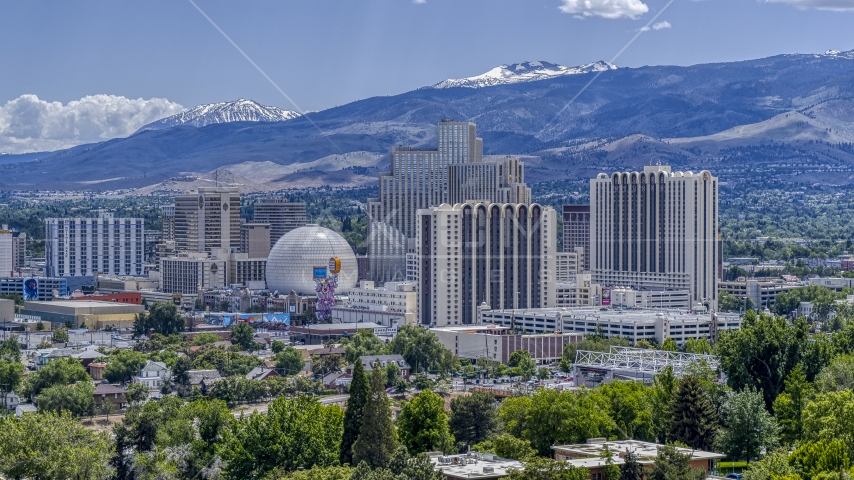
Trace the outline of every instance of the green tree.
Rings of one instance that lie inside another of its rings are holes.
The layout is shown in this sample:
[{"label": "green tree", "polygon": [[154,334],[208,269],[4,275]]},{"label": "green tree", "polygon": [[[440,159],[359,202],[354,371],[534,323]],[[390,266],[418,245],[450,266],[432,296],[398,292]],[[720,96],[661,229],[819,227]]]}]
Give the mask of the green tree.
[{"label": "green tree", "polygon": [[4,359],[11,362],[21,362],[21,352],[19,338],[17,335],[12,335],[0,342],[0,359]]},{"label": "green tree", "polygon": [[721,362],[721,368],[726,375],[731,388],[738,390],[751,386],[761,390],[768,408],[772,405],[774,400],[784,387],[785,379],[789,373],[801,360],[808,338],[808,328],[804,319],[797,319],[793,325],[783,318],[749,312],[745,315],[741,330],[722,331],[715,346]]},{"label": "green tree", "polygon": [[94,414],[94,401],[93,397],[95,389],[93,384],[88,381],[83,381],[72,385],[56,385],[43,389],[37,398],[38,402],[38,407],[40,412],[58,412],[67,411],[76,417],[86,416]]},{"label": "green tree", "polygon": [[789,452],[787,448],[779,448],[767,453],[764,457],[757,461],[749,463],[746,469],[742,472],[745,480],[760,480],[783,479],[791,475],[796,475],[796,470],[789,462]]},{"label": "green tree", "polygon": [[803,435],[802,440],[813,442],[841,440],[845,443],[849,458],[854,457],[854,415],[854,390],[844,390],[837,392],[829,392],[816,395],[814,399],[807,404],[803,412]]},{"label": "green tree", "polygon": [[836,391],[854,388],[854,354],[843,354],[835,357],[816,377],[815,382],[815,386],[819,391],[824,392]]},{"label": "green tree", "polygon": [[677,352],[679,350],[677,345],[675,341],[672,337],[668,337],[662,344],[661,346],[661,350],[673,352]]},{"label": "green tree", "polygon": [[386,467],[399,444],[396,432],[392,423],[390,401],[384,390],[384,380],[380,369],[375,369],[371,371],[370,389],[362,411],[362,423],[359,435],[353,446],[353,461],[357,463],[364,461],[372,468]]},{"label": "green tree", "polygon": [[505,399],[501,404],[499,408],[499,418],[505,429],[508,433],[518,438],[522,438],[525,429],[527,424],[527,416],[532,407],[533,403],[532,397],[526,396],[517,396]]},{"label": "green tree", "polygon": [[131,381],[134,376],[138,375],[140,371],[146,364],[148,356],[143,353],[126,349],[120,349],[110,356],[104,373],[107,380],[112,383],[125,383]]},{"label": "green tree", "polygon": [[847,470],[851,465],[848,446],[841,439],[806,442],[802,444],[790,455],[790,463],[798,466],[802,472],[804,477],[809,479],[818,477],[819,474],[826,472],[834,474],[832,478],[839,478],[839,472]]},{"label": "green tree", "polygon": [[176,305],[172,302],[154,302],[150,307],[148,312],[141,312],[136,315],[134,322],[134,336],[137,337],[147,335],[151,332],[160,334],[166,336],[183,331],[185,327],[185,319],[178,313]]},{"label": "green tree", "polygon": [[648,391],[641,383],[633,381],[614,381],[600,385],[592,394],[599,400],[600,405],[604,406],[615,423],[615,429],[613,434],[622,439],[654,440],[655,436],[653,425],[653,413]]},{"label": "green tree", "polygon": [[548,458],[533,457],[527,462],[524,470],[513,470],[507,478],[510,480],[587,480],[591,477],[588,470],[582,467],[575,467],[564,461],[559,461]]},{"label": "green tree", "polygon": [[243,351],[251,351],[256,349],[255,347],[256,343],[254,339],[255,329],[247,322],[237,322],[231,326],[230,339],[233,345],[237,345]]},{"label": "green tree", "polygon": [[673,404],[680,383],[673,373],[672,367],[668,366],[654,377],[653,384],[649,393],[649,398],[651,406],[653,429],[655,437],[659,443],[664,443],[669,435]]},{"label": "green tree", "polygon": [[274,354],[276,354],[280,352],[284,349],[286,345],[282,342],[278,340],[273,340],[271,344],[271,349]]},{"label": "green tree", "polygon": [[702,338],[698,339],[694,338],[690,338],[685,341],[684,349],[685,353],[702,354],[711,354],[712,350],[711,346],[706,338]]},{"label": "green tree", "polygon": [[454,444],[454,438],[449,429],[448,418],[444,408],[444,399],[427,389],[422,391],[410,401],[404,403],[397,422],[398,434],[400,441],[410,452],[415,454],[430,451],[450,451]]},{"label": "green tree", "polygon": [[372,330],[359,330],[346,344],[344,358],[349,363],[355,363],[358,358],[362,356],[368,356],[381,355],[388,352],[388,345],[376,336]]},{"label": "green tree", "polygon": [[193,337],[191,345],[196,346],[200,346],[212,344],[220,341],[219,335],[212,333],[207,332],[203,332],[197,334]]},{"label": "green tree", "polygon": [[24,415],[21,419],[14,416],[0,417],[0,474],[7,478],[58,479],[83,479],[100,480],[110,478],[111,472],[108,462],[112,448],[112,443],[106,433],[97,434],[86,428],[68,414],[41,413]]},{"label": "green tree", "polygon": [[502,458],[521,460],[527,459],[536,455],[536,451],[532,448],[531,443],[527,440],[517,438],[505,433],[495,436],[492,441],[494,446],[494,453]]},{"label": "green tree", "polygon": [[778,445],[781,428],[776,420],[766,409],[761,393],[751,388],[732,394],[723,406],[721,414],[721,427],[718,432],[718,440],[720,447],[729,457],[738,458],[744,458],[750,461],[758,457],[762,449],[771,450]]},{"label": "green tree", "polygon": [[86,372],[82,365],[77,359],[71,358],[60,358],[51,361],[39,370],[33,373],[28,376],[24,386],[24,395],[29,396],[33,398],[40,394],[44,389],[57,385],[66,385],[82,381],[90,381],[90,377]]},{"label": "green tree", "polygon": [[193,369],[192,360],[187,356],[185,355],[178,358],[174,367],[172,370],[172,374],[171,378],[173,383],[176,385],[185,387],[189,385],[189,376],[188,372]]},{"label": "green tree", "polygon": [[733,295],[721,290],[719,292],[718,307],[721,312],[745,312],[749,310],[755,310],[755,305],[749,297],[744,297],[744,298]]},{"label": "green tree", "polygon": [[127,387],[126,395],[130,403],[141,402],[148,398],[148,389],[143,385],[139,383],[133,383]]},{"label": "green tree", "polygon": [[10,406],[5,404],[6,400],[6,394],[10,392],[17,391],[21,385],[22,381],[22,376],[25,369],[24,365],[18,361],[11,361],[5,358],[0,357],[0,395],[2,395],[4,400],[4,412]]},{"label": "green tree", "polygon": [[391,387],[395,385],[397,381],[400,377],[401,370],[399,366],[394,362],[388,362],[385,369],[386,381],[386,386]]},{"label": "green tree", "polygon": [[693,375],[682,377],[679,383],[679,387],[673,403],[669,437],[671,441],[678,441],[697,449],[710,451],[713,447],[718,423],[717,414],[707,393],[703,387],[699,378]]},{"label": "green tree", "polygon": [[518,433],[520,437],[528,440],[541,456],[550,456],[552,444],[562,444],[583,443],[587,438],[606,437],[615,429],[615,424],[606,411],[594,401],[594,397],[586,390],[558,392],[552,389],[540,389],[530,398],[530,402],[509,402],[507,398],[500,408],[500,417],[505,420],[508,433],[514,434]]},{"label": "green tree", "polygon": [[349,388],[349,396],[343,422],[343,434],[340,453],[340,460],[342,464],[348,464],[352,463],[353,450],[353,445],[358,437],[361,430],[363,409],[368,396],[370,392],[370,388],[361,360],[354,363],[351,382]]},{"label": "green tree", "polygon": [[441,343],[436,335],[428,329],[417,325],[405,325],[399,328],[398,333],[389,345],[391,353],[402,355],[406,361],[412,368],[414,372],[429,370],[439,371],[443,373],[450,367],[453,356]]},{"label": "green tree", "polygon": [[289,346],[275,356],[276,362],[276,367],[282,375],[295,375],[305,369],[305,363],[306,363],[300,350]]},{"label": "green tree", "polygon": [[785,382],[785,390],[774,400],[773,410],[782,428],[781,439],[789,444],[794,444],[801,438],[803,431],[802,413],[808,401],[812,399],[816,388],[807,380],[802,367],[799,363],[790,373]]},{"label": "green tree", "polygon": [[471,394],[453,398],[450,402],[451,415],[449,421],[450,430],[458,442],[464,445],[470,445],[484,441],[498,430],[498,411],[495,398],[491,393],[483,392],[474,392]]},{"label": "green tree", "polygon": [[323,406],[305,395],[294,398],[279,397],[271,404],[266,415],[256,413],[231,422],[222,431],[222,441],[216,445],[216,451],[225,463],[224,473],[229,478],[258,479],[279,466],[285,471],[292,471],[300,467],[308,469],[314,466],[329,466],[337,464],[342,432],[343,413],[338,406]]},{"label": "green tree", "polygon": [[53,331],[51,341],[54,343],[67,343],[69,340],[69,335],[65,329],[57,329]]},{"label": "green tree", "polygon": [[531,354],[526,350],[517,350],[512,352],[508,361],[508,366],[512,368],[517,368],[519,372],[524,378],[528,379],[536,373],[536,362],[531,358]]},{"label": "green tree", "polygon": [[637,455],[631,450],[627,449],[623,457],[624,462],[620,467],[620,480],[643,480],[644,474],[644,467],[639,463]]},{"label": "green tree", "polygon": [[653,480],[703,480],[707,477],[705,470],[701,468],[691,468],[691,453],[680,453],[674,446],[664,446],[659,448],[652,473],[649,477]]}]

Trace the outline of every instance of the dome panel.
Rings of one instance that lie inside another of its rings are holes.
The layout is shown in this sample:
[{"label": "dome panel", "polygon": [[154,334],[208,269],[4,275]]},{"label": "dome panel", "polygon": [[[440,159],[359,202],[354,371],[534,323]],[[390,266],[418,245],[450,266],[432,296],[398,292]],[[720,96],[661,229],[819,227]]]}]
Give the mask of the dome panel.
[{"label": "dome panel", "polygon": [[270,251],[266,268],[267,289],[287,295],[292,290],[302,294],[315,295],[315,283],[312,270],[316,266],[328,266],[330,257],[339,257],[341,262],[341,270],[338,276],[338,292],[344,292],[358,285],[358,267],[355,255],[346,240],[337,233],[329,229],[311,224],[290,231],[281,237]]}]

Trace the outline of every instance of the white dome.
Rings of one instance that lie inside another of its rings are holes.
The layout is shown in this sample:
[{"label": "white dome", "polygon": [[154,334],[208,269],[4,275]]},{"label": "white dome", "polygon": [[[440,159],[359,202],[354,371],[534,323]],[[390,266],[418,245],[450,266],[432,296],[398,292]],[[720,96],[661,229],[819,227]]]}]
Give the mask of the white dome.
[{"label": "white dome", "polygon": [[272,291],[277,291],[281,294],[289,294],[292,290],[302,294],[315,294],[315,286],[313,266],[327,266],[331,257],[338,257],[341,261],[341,270],[338,276],[338,292],[344,292],[358,285],[358,268],[356,258],[347,241],[336,232],[318,225],[310,224],[290,231],[279,239],[269,253],[266,269],[267,288]]}]

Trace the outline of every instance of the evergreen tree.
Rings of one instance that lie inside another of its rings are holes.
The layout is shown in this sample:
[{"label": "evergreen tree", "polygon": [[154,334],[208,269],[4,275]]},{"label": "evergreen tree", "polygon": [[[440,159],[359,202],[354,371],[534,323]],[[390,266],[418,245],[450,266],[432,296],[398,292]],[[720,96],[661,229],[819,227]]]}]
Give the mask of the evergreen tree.
[{"label": "evergreen tree", "polygon": [[391,414],[390,401],[385,392],[385,381],[381,368],[374,368],[371,375],[370,389],[362,411],[362,423],[358,438],[353,446],[353,462],[365,461],[371,468],[379,468],[388,465],[399,444],[392,420]]},{"label": "evergreen tree", "polygon": [[693,448],[712,451],[717,429],[717,414],[699,378],[689,374],[680,381],[679,388],[673,406],[670,434],[670,440],[683,442]]},{"label": "evergreen tree", "polygon": [[691,469],[691,455],[679,453],[674,446],[663,446],[658,449],[651,480],[701,480],[706,477],[706,473],[704,469],[700,468]]},{"label": "evergreen tree", "polygon": [[362,362],[357,359],[354,365],[351,382],[349,388],[349,396],[344,418],[344,431],[341,445],[340,460],[342,464],[352,464],[353,449],[353,445],[358,437],[361,429],[363,409],[369,392],[369,386]]},{"label": "evergreen tree", "polygon": [[642,480],[644,475],[643,471],[644,467],[638,462],[638,458],[633,451],[627,450],[624,457],[624,463],[620,467],[620,480]]}]

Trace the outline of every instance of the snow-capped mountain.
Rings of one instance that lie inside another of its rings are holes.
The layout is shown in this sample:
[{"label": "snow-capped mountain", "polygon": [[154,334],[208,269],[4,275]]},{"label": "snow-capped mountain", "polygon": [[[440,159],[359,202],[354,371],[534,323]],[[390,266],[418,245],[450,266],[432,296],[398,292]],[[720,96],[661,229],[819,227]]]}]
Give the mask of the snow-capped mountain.
[{"label": "snow-capped mountain", "polygon": [[534,61],[498,66],[481,75],[459,79],[448,79],[433,85],[428,88],[452,88],[456,87],[475,88],[506,84],[544,80],[560,76],[590,73],[618,69],[615,65],[602,61],[574,67],[568,67],[544,61]]},{"label": "snow-capped mountain", "polygon": [[148,124],[140,128],[136,133],[148,130],[159,130],[181,125],[189,125],[199,127],[214,124],[233,122],[277,122],[289,120],[300,116],[299,112],[263,105],[251,100],[239,99],[235,101],[203,105],[198,106],[181,113]]},{"label": "snow-capped mountain", "polygon": [[833,57],[845,59],[854,59],[854,50],[846,51],[832,50],[828,50],[821,56],[828,57]]}]

